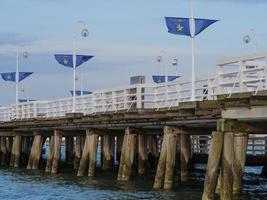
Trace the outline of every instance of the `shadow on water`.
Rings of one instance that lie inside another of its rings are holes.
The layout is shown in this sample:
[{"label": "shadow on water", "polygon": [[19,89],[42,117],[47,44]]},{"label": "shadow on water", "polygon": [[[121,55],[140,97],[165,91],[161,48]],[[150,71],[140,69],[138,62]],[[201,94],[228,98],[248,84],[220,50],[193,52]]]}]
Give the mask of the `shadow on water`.
[{"label": "shadow on water", "polygon": [[[189,184],[180,184],[178,178],[174,189],[170,191],[156,190],[151,189],[153,185],[154,176],[138,177],[133,178],[131,182],[117,182],[116,179],[115,172],[102,172],[101,170],[97,172],[95,178],[81,177],[77,177],[75,173],[66,169],[55,175],[47,174],[42,170],[35,171],[22,169],[14,169],[0,168],[0,199],[32,199],[36,200],[57,199],[65,200],[76,199],[119,199],[130,199],[156,199],[163,200],[167,199],[186,200],[200,200],[201,198],[203,187],[205,167],[201,166],[198,166],[191,175]],[[251,200],[258,200],[267,199],[267,179],[263,178],[259,175],[261,169],[260,167],[246,168],[243,190],[240,198],[236,198],[234,199]]]}]

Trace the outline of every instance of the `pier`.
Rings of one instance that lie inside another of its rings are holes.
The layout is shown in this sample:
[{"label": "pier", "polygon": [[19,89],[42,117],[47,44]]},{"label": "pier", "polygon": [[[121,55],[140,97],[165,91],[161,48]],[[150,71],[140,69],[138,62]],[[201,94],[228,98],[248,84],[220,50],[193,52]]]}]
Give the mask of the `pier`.
[{"label": "pier", "polygon": [[30,170],[38,169],[42,155],[42,150],[45,143],[49,142],[49,150],[45,170],[49,174],[60,173],[60,156],[62,140],[65,142],[65,162],[77,172],[77,176],[94,176],[96,172],[96,158],[98,146],[101,146],[101,170],[109,170],[118,162],[117,181],[130,181],[133,174],[143,176],[150,170],[155,168],[155,180],[152,188],[170,190],[174,185],[174,177],[178,175],[181,182],[190,181],[189,176],[190,171],[195,163],[208,163],[202,200],[214,200],[215,193],[219,191],[221,199],[231,200],[234,193],[240,193],[242,186],[242,179],[245,165],[255,165],[264,166],[262,174],[267,174],[267,140],[266,136],[267,124],[267,53],[256,54],[226,59],[217,62],[217,75],[211,78],[196,80],[195,85],[196,100],[191,102],[191,82],[184,82],[177,80],[165,83],[153,84],[138,84],[116,88],[96,91],[91,94],[76,97],[76,113],[72,112],[72,98],[24,103],[0,108],[1,166],[24,167]]}]

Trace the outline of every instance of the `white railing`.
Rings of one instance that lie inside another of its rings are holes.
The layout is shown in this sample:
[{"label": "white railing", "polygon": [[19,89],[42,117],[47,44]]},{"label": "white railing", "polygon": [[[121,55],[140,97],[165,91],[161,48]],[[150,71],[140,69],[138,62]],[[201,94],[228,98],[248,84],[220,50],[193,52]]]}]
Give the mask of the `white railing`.
[{"label": "white railing", "polygon": [[[250,136],[248,140],[247,151],[247,155],[257,156],[258,155],[262,155],[267,156],[267,136],[262,137],[261,135],[260,137],[254,136]],[[211,136],[205,135],[200,135],[196,136],[191,136],[191,147],[192,153],[199,154],[207,154],[209,153],[211,138]]]},{"label": "white railing", "polygon": [[[179,106],[180,102],[190,101],[191,97],[191,82],[184,82],[180,80],[176,80],[170,82],[157,84],[155,83],[133,85],[103,90],[95,91],[92,94],[76,97],[76,111],[85,114],[90,114],[122,111],[127,112],[133,109],[139,109],[148,108],[158,110],[161,108],[170,108]],[[267,53],[261,53],[259,54],[223,60],[218,62],[218,73],[212,78],[195,80],[195,100],[200,101],[207,99],[210,100],[216,100],[218,94],[227,94],[229,98],[233,93],[240,92],[254,91],[256,93],[261,90],[265,90],[267,87],[266,75],[267,71]],[[19,104],[8,107],[0,107],[0,121],[5,121],[25,119],[36,118],[48,118],[61,117],[68,113],[72,112],[72,97],[68,98],[48,101],[39,101]]]}]

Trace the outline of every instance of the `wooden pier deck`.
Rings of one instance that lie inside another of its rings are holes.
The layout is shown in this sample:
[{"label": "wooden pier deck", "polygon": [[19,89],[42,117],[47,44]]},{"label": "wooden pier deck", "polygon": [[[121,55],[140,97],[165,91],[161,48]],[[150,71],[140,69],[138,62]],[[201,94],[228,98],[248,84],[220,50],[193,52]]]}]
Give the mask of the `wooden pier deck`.
[{"label": "wooden pier deck", "polygon": [[[101,141],[103,158],[101,163],[103,170],[110,169],[114,163],[114,151],[119,162],[119,167],[117,179],[121,181],[127,181],[131,178],[132,167],[137,163],[139,175],[144,175],[147,167],[148,154],[153,155],[157,170],[155,176],[154,188],[172,189],[173,185],[175,160],[179,154],[181,177],[181,181],[188,181],[189,163],[200,162],[207,160],[207,171],[203,199],[214,199],[215,189],[219,179],[221,187],[221,199],[232,199],[232,192],[237,193],[241,190],[242,176],[246,160],[254,165],[266,165],[267,157],[266,140],[259,134],[266,134],[267,122],[267,91],[261,91],[256,94],[250,92],[233,94],[230,99],[225,95],[218,96],[216,100],[208,100],[192,102],[182,102],[176,107],[157,109],[139,109],[121,110],[116,113],[109,112],[86,115],[79,113],[69,113],[62,117],[48,118],[33,118],[0,122],[1,154],[1,165],[8,165],[12,167],[20,167],[22,162],[27,163],[27,169],[38,169],[42,147],[48,137],[50,142],[49,153],[45,171],[55,173],[59,172],[60,148],[63,136],[65,138],[66,160],[77,172],[77,176],[83,176],[88,167],[87,175],[92,177],[95,173],[96,155],[97,144]],[[247,149],[248,142],[252,149],[250,156]],[[201,140],[199,136],[204,136],[208,139]],[[259,138],[255,139],[255,133]]]}]

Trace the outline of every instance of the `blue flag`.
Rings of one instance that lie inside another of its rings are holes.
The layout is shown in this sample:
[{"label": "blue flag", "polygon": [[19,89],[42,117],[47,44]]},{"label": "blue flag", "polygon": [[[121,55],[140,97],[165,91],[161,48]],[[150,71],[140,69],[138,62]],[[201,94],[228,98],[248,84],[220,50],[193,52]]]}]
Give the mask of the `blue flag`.
[{"label": "blue flag", "polygon": [[190,22],[189,18],[179,18],[169,17],[165,17],[165,19],[168,30],[169,33],[181,35],[191,36],[190,29]]},{"label": "blue flag", "polygon": [[[19,99],[19,103],[24,103],[29,101],[26,99]],[[30,99],[29,102],[32,102],[37,100]]]},{"label": "blue flag", "polygon": [[219,20],[204,19],[195,19],[195,35],[197,35],[207,28],[209,26],[214,23],[218,21]]},{"label": "blue flag", "polygon": [[197,35],[207,28],[209,26],[214,23],[218,21],[219,20],[203,19],[194,19],[195,27],[195,32],[193,33],[191,33],[190,28],[190,18],[183,18],[169,17],[165,17],[166,24],[168,29],[168,32],[173,34],[180,35],[184,35],[188,36],[193,37]]},{"label": "blue flag", "polygon": [[[81,96],[82,94],[85,95],[92,94],[92,92],[88,91],[86,91],[76,90],[76,96]],[[70,91],[70,92],[73,97],[73,90]]]},{"label": "blue flag", "polygon": [[[164,83],[165,81],[165,76],[155,75],[153,76],[152,77],[154,82],[157,83]],[[175,80],[181,76],[168,76],[167,81],[168,79],[168,82]]]},{"label": "blue flag", "polygon": [[[5,82],[6,81],[16,82],[16,72],[8,72],[6,73],[1,73],[2,78]],[[32,74],[34,73],[32,72],[19,72],[19,82],[23,80]]]},{"label": "blue flag", "polygon": [[[69,54],[57,54],[56,53],[55,58],[59,64],[61,64],[67,67],[69,67],[73,68],[73,55]],[[94,57],[95,56],[83,55],[76,55],[76,67],[80,66],[80,65]]]}]

